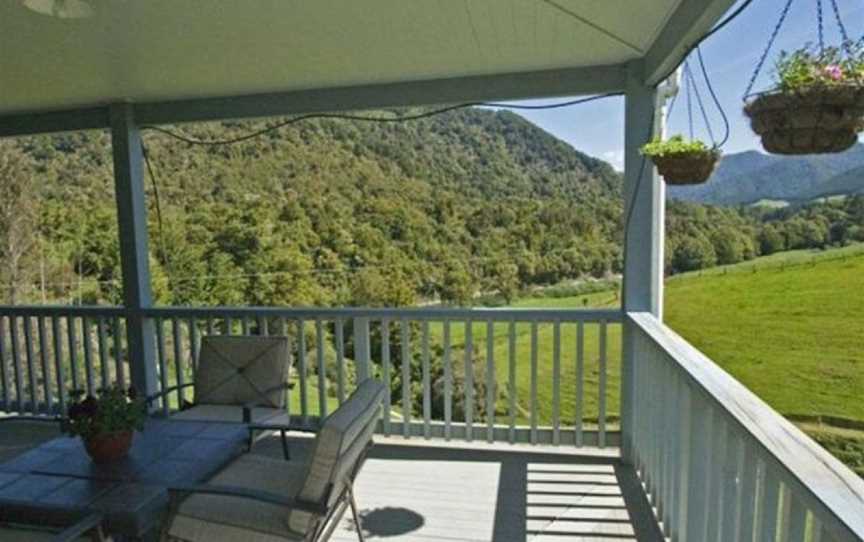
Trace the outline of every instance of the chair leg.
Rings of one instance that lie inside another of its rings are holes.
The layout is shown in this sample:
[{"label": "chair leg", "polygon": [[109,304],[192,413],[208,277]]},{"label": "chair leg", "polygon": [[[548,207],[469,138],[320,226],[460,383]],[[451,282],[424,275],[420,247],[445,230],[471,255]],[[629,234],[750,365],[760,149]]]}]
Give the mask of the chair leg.
[{"label": "chair leg", "polygon": [[283,455],[285,460],[291,460],[290,452],[287,440],[287,433],[285,429],[281,429],[280,432],[282,449],[283,451]]},{"label": "chair leg", "polygon": [[352,486],[349,484],[347,489],[349,501],[349,503],[359,540],[359,542],[365,542],[365,537],[363,533],[363,530],[354,495]]}]

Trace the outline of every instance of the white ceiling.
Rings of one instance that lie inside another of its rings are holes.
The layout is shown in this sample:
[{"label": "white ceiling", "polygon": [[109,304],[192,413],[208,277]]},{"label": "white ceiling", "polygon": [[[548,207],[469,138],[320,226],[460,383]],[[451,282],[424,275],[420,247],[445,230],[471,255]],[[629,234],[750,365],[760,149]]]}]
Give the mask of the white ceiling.
[{"label": "white ceiling", "polygon": [[356,85],[615,64],[644,56],[681,0],[84,0],[93,7],[91,17],[72,19],[43,15],[25,7],[25,0],[0,0],[0,114],[76,107],[125,100],[138,102],[351,86]]}]

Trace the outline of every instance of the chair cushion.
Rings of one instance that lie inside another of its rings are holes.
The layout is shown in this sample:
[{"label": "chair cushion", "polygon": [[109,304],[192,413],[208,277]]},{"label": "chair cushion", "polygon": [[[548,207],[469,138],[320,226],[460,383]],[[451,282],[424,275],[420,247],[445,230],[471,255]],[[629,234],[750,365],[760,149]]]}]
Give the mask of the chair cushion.
[{"label": "chair cushion", "polygon": [[[346,480],[354,475],[359,459],[370,442],[376,426],[385,389],[380,381],[373,379],[364,380],[347,400],[324,421],[311,449],[309,471],[297,496],[304,500],[312,502],[321,502],[325,497],[329,498],[328,507],[332,507],[344,488]],[[318,518],[312,514],[298,510],[291,510],[289,517],[289,525],[295,532],[305,532],[311,530]]]},{"label": "chair cushion", "polygon": [[206,336],[202,340],[196,373],[195,390],[195,402],[202,404],[217,404],[240,405],[252,401],[260,401],[260,404],[277,408],[285,408],[285,392],[281,390],[268,393],[264,391],[286,381],[288,376],[289,358],[287,337],[235,336]]},{"label": "chair cushion", "polygon": [[[243,410],[240,406],[217,404],[199,404],[171,415],[173,419],[192,421],[225,422],[243,423]],[[251,409],[252,423],[271,423],[275,424],[284,419],[285,411],[279,408],[260,407]]]},{"label": "chair cushion", "polygon": [[[181,503],[169,531],[171,537],[181,540],[195,542],[202,541],[241,540],[245,542],[274,542],[278,540],[302,540],[305,533],[292,532],[288,527],[286,508],[253,500],[226,496],[193,494]],[[251,454],[247,454],[237,459],[210,480],[208,484],[252,488],[290,497],[296,493],[305,476],[306,465]]]}]

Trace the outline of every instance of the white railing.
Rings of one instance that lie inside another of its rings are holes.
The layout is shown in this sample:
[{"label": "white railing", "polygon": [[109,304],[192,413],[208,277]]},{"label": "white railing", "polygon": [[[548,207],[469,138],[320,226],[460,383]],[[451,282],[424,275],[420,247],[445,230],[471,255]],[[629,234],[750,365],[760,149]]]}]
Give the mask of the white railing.
[{"label": "white railing", "polygon": [[630,313],[625,324],[634,344],[633,378],[639,384],[632,403],[632,458],[666,534],[674,540],[701,541],[864,541],[864,481],[689,344],[648,313]]},{"label": "white railing", "polygon": [[[157,371],[160,389],[194,380],[201,337],[208,334],[242,334],[285,335],[289,340],[295,376],[289,408],[299,423],[312,424],[342,402],[358,379],[373,375],[391,383],[380,428],[383,433],[415,437],[517,442],[578,446],[618,446],[616,389],[620,378],[620,312],[611,310],[390,309],[164,308],[147,309],[144,314],[154,322]],[[62,412],[71,387],[92,391],[116,381],[130,384],[123,308],[0,307],[0,358],[2,362],[0,406],[7,411],[41,413]],[[158,407],[167,412],[194,398],[189,388],[172,394]]]}]

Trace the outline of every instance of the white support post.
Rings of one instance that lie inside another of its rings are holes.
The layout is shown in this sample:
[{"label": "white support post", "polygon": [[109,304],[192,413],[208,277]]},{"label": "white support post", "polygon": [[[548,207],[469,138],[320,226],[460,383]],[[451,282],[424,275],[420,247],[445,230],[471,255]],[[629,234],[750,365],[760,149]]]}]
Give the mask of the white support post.
[{"label": "white support post", "polygon": [[[657,90],[644,84],[643,63],[635,61],[628,66],[625,107],[625,180],[624,184],[625,206],[625,226],[623,294],[623,312],[649,312],[662,319],[662,298],[665,195],[662,184],[652,163],[640,153],[641,146],[653,138],[658,128],[655,118],[658,106]],[[632,324],[625,319],[624,323],[621,406],[622,459],[631,464],[634,457],[632,452],[635,394],[641,392],[634,377],[634,367],[636,355]]]},{"label": "white support post", "polygon": [[142,310],[152,307],[152,298],[150,278],[146,205],[142,161],[143,156],[139,130],[135,122],[131,104],[115,104],[110,107],[110,115],[117,212],[118,218],[124,306],[127,312],[127,335],[131,382],[140,394],[150,395],[157,390],[154,329],[152,321],[143,315]]}]

